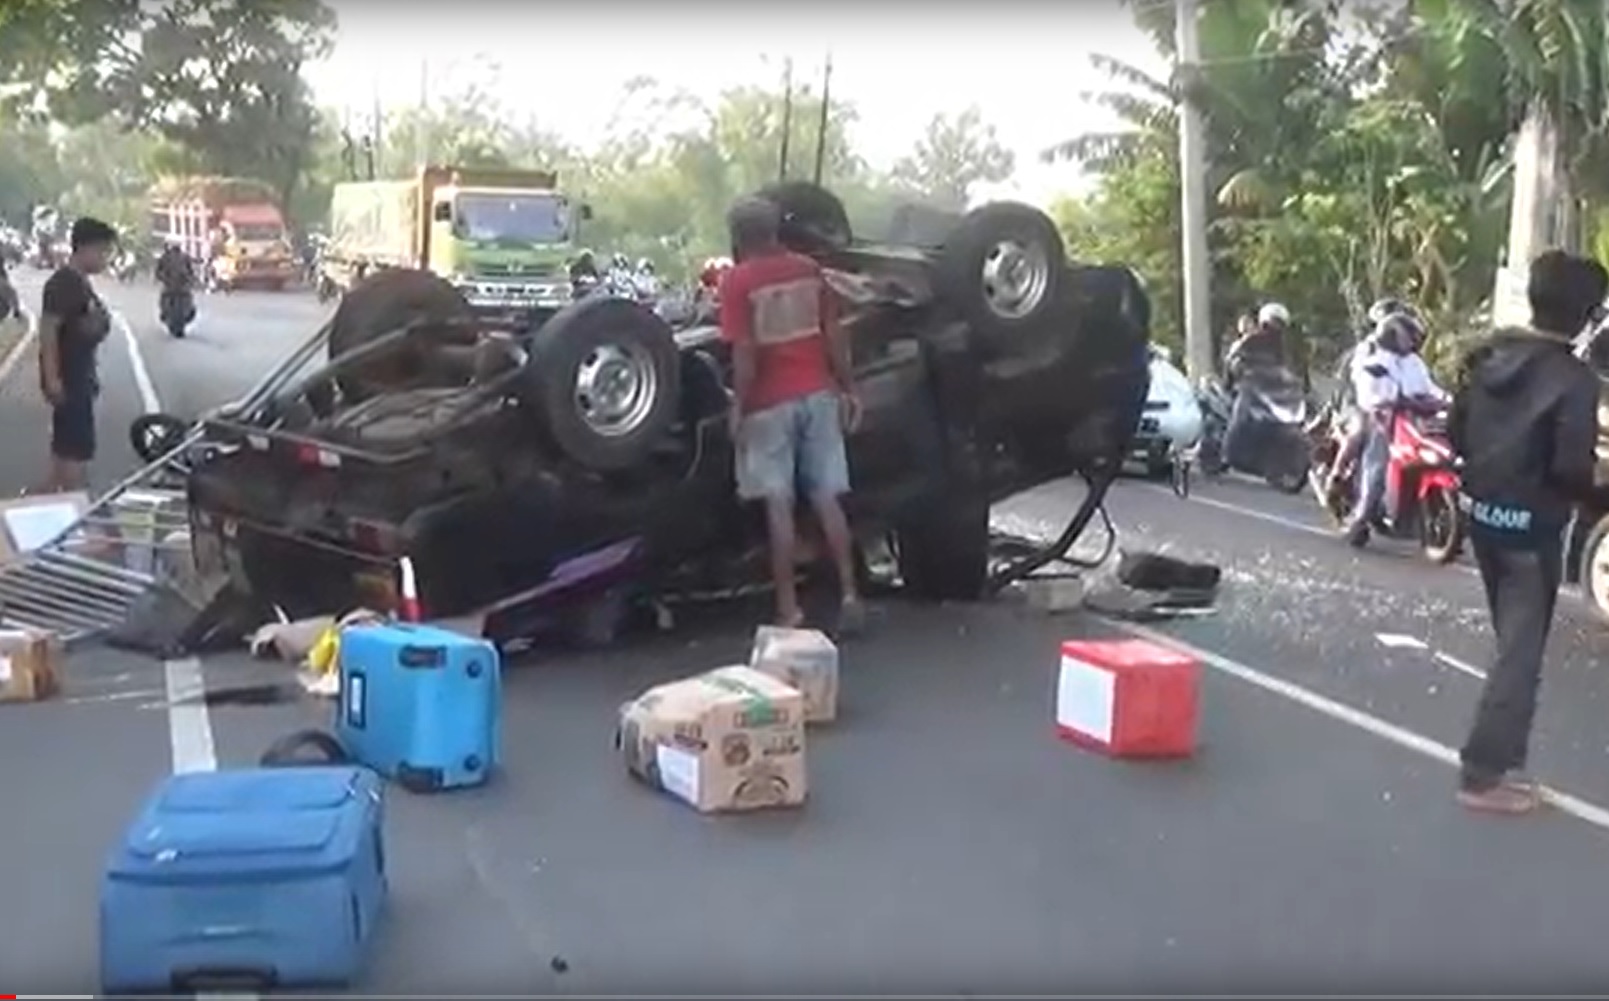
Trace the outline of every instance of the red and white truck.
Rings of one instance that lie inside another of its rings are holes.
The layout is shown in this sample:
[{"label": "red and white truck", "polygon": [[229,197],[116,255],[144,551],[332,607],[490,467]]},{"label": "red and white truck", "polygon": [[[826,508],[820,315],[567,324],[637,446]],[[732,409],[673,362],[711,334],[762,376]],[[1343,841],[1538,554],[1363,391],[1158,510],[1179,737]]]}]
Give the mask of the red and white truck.
[{"label": "red and white truck", "polygon": [[197,263],[209,269],[216,284],[225,289],[252,287],[280,290],[296,280],[299,270],[278,200],[271,186],[253,179],[208,176],[168,178],[158,182],[149,192],[150,236],[154,244],[176,243]]}]

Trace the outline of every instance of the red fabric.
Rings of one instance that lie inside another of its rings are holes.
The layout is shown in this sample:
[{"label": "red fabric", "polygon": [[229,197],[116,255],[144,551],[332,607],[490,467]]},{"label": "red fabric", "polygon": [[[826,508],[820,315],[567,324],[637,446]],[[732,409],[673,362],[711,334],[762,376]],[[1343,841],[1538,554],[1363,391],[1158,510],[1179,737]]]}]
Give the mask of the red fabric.
[{"label": "red fabric", "polygon": [[836,304],[816,261],[783,249],[738,263],[727,274],[719,292],[721,335],[729,344],[751,344],[756,350],[756,375],[749,399],[739,401],[744,412],[754,412],[832,388],[834,384],[824,327],[835,317]]}]

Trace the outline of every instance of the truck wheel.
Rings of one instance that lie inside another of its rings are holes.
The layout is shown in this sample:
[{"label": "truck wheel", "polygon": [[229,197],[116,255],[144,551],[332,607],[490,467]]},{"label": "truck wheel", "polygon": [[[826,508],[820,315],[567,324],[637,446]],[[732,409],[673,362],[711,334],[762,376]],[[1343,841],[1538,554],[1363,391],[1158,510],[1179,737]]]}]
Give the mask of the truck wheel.
[{"label": "truck wheel", "polygon": [[522,399],[562,452],[576,463],[596,472],[619,472],[643,461],[669,430],[680,412],[680,357],[671,328],[652,311],[633,302],[615,297],[589,298],[565,307],[535,333],[531,342]]},{"label": "truck wheel", "polygon": [[936,288],[972,326],[977,345],[993,356],[1015,351],[1024,331],[1043,325],[1055,309],[1066,266],[1063,243],[1053,221],[1038,209],[1017,202],[997,202],[970,211],[948,237],[938,255]]},{"label": "truck wheel", "polygon": [[791,250],[808,255],[816,255],[847,248],[852,241],[852,232],[846,210],[841,200],[823,186],[807,181],[786,181],[762,189],[758,195],[775,203],[782,214],[780,241]]}]

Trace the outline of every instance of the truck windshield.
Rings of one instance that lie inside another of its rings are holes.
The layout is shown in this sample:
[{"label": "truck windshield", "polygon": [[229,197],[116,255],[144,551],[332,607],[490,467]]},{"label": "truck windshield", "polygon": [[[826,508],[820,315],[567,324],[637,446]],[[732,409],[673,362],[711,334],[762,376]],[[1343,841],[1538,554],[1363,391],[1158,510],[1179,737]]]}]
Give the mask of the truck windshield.
[{"label": "truck windshield", "polygon": [[482,195],[460,195],[457,201],[458,222],[455,228],[460,236],[479,241],[531,244],[559,243],[567,238],[570,224],[568,206],[562,199],[549,195]]},{"label": "truck windshield", "polygon": [[281,228],[275,225],[267,223],[237,223],[231,225],[237,239],[249,242],[262,242],[282,239],[283,234]]}]

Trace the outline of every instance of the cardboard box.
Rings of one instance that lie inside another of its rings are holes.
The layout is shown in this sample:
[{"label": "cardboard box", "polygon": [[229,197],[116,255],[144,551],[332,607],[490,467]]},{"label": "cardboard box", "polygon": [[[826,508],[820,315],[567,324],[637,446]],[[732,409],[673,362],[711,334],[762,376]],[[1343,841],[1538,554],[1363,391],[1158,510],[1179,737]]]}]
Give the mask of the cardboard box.
[{"label": "cardboard box", "polygon": [[1077,640],[1063,642],[1057,683],[1055,714],[1057,731],[1064,740],[1117,758],[1188,757],[1194,752],[1197,738],[1201,667],[1189,654],[1141,639]]},{"label": "cardboard box", "polygon": [[835,719],[839,687],[839,653],[831,639],[818,630],[759,626],[750,652],[749,667],[777,679],[803,693],[806,722],[830,722]]},{"label": "cardboard box", "polygon": [[60,639],[50,634],[36,631],[0,629],[0,702],[30,702],[47,698],[59,692],[63,648]]},{"label": "cardboard box", "polygon": [[743,666],[733,666],[656,687],[622,707],[616,741],[630,772],[706,813],[802,805],[807,793],[803,696],[798,691],[769,676]]}]

